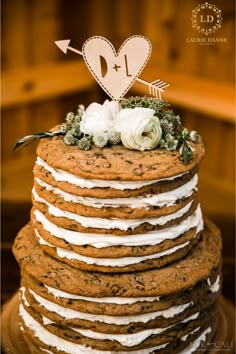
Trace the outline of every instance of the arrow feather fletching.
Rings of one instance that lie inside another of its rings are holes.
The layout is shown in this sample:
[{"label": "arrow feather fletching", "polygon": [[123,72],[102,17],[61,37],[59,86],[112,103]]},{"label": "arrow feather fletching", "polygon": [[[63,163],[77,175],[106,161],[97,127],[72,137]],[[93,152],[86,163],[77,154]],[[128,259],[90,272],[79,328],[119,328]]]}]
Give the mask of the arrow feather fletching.
[{"label": "arrow feather fletching", "polygon": [[150,94],[161,99],[161,93],[163,93],[165,89],[166,88],[170,85],[164,81],[159,79],[155,80],[154,81],[150,83],[146,81],[139,78],[136,78],[136,82],[137,81],[147,86],[148,86]]}]

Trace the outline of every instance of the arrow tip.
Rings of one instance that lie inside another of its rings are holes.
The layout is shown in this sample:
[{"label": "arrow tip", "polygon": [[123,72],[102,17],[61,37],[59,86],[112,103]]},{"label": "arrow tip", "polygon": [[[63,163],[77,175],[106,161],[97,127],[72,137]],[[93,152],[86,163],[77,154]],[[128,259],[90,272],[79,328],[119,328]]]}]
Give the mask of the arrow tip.
[{"label": "arrow tip", "polygon": [[68,47],[71,40],[70,39],[68,40],[63,40],[55,41],[55,43],[59,48],[60,49],[66,54],[67,52]]}]

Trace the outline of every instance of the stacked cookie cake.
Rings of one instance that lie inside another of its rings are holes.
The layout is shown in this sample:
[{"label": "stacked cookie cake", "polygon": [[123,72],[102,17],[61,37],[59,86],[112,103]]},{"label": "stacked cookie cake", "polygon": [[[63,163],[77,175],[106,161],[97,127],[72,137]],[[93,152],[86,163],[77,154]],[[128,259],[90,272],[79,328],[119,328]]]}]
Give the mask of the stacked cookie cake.
[{"label": "stacked cookie cake", "polygon": [[[68,114],[66,123],[52,130],[52,136],[41,140],[37,149],[37,158],[34,169],[33,205],[30,222],[17,235],[14,246],[14,254],[21,267],[22,281],[19,310],[20,327],[31,353],[131,353],[135,354],[158,353],[193,353],[200,348],[203,353],[207,348],[206,343],[213,340],[217,327],[217,301],[220,291],[221,238],[218,229],[208,220],[203,218],[197,194],[197,174],[204,152],[202,141],[196,134],[182,127],[179,117],[165,107],[162,100],[146,98],[130,98],[123,101],[118,110],[114,102],[106,102],[102,105],[93,104],[85,110],[80,106],[77,114]],[[98,111],[100,122],[96,122]]]}]

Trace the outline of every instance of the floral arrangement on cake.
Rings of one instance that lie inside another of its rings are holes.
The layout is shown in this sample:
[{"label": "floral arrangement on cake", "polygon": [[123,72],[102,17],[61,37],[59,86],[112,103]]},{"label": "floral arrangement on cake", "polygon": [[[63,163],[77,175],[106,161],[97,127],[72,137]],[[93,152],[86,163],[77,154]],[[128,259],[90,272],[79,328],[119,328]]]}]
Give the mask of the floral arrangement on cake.
[{"label": "floral arrangement on cake", "polygon": [[58,135],[62,135],[64,144],[78,146],[79,149],[88,150],[93,144],[100,148],[115,144],[122,144],[128,149],[144,151],[154,149],[158,147],[170,151],[174,151],[179,150],[180,156],[184,163],[188,163],[191,158],[194,148],[191,146],[190,141],[197,142],[198,136],[197,131],[190,131],[186,128],[182,128],[180,117],[167,107],[170,105],[165,101],[161,99],[150,97],[140,97],[123,98],[120,102],[106,100],[103,104],[95,103],[90,104],[86,109],[83,105],[79,105],[76,113],[69,112],[66,117],[66,122],[61,124],[58,130],[53,131],[41,132],[19,139],[15,145],[14,149],[18,148],[27,142],[27,144],[36,139]]},{"label": "floral arrangement on cake", "polygon": [[122,99],[120,103],[120,111],[116,102],[106,100],[103,104],[93,103],[85,110],[84,106],[80,105],[76,115],[72,112],[68,113],[66,119],[67,123],[61,127],[65,133],[64,142],[69,145],[77,145],[82,149],[88,150],[92,144],[102,148],[110,144],[117,144],[121,142],[126,148],[140,151],[149,150],[159,147],[171,151],[179,149],[184,162],[188,162],[190,158],[193,149],[189,143],[188,139],[197,141],[198,137],[195,131],[190,132],[185,128],[181,129],[181,124],[180,117],[175,115],[172,110],[164,110],[163,108],[168,106],[167,101],[149,97],[133,97],[126,99]]}]

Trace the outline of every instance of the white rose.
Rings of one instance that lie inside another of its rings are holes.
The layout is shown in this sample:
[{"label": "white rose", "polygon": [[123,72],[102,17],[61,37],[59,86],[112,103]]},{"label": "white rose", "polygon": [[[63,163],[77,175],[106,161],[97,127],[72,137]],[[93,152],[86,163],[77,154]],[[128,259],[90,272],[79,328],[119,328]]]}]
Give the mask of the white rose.
[{"label": "white rose", "polygon": [[121,140],[124,146],[130,149],[137,150],[147,150],[154,149],[158,144],[161,138],[162,132],[159,120],[156,116],[154,116],[155,111],[153,109],[140,107],[133,108],[135,109],[127,108],[122,110],[116,115],[115,122],[115,130],[121,133]]},{"label": "white rose", "polygon": [[114,118],[117,111],[117,103],[114,101],[110,101],[106,100],[102,105],[97,103],[93,103],[88,106],[81,120],[80,127],[81,132],[86,134],[93,135],[99,132],[109,131],[114,130]]}]

